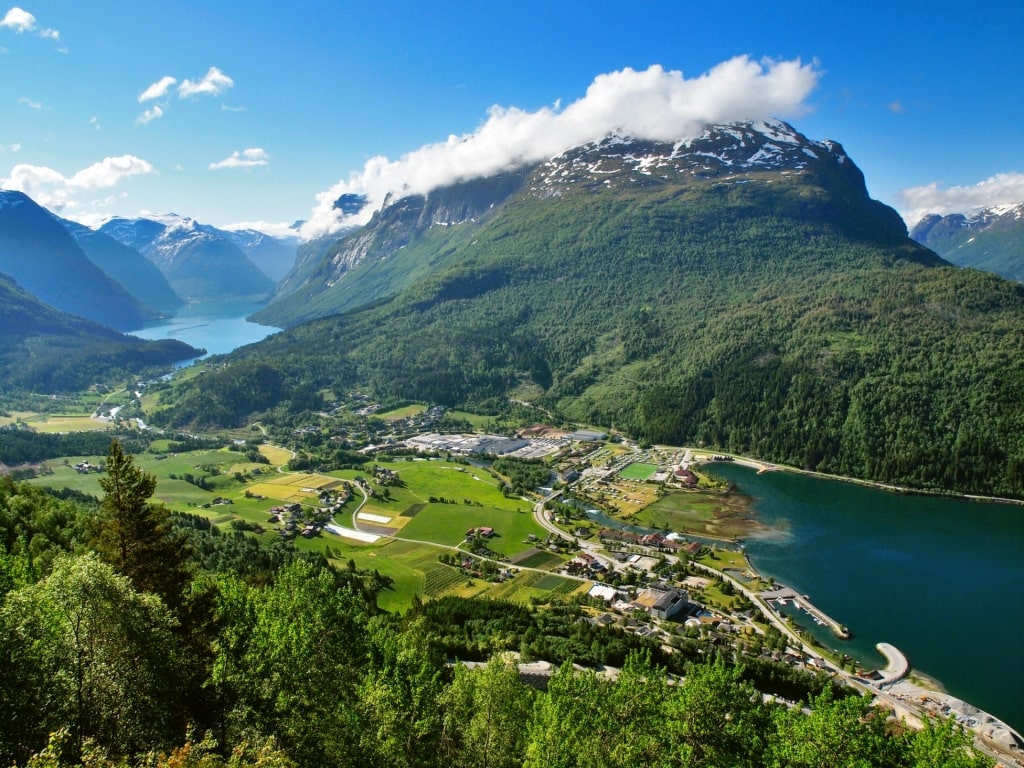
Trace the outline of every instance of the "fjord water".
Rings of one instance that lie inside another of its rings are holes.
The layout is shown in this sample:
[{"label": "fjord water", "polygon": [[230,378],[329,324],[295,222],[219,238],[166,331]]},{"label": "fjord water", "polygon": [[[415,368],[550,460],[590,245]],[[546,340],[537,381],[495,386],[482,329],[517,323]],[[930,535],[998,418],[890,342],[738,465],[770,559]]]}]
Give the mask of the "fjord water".
[{"label": "fjord water", "polygon": [[171,318],[157,325],[129,332],[133,335],[149,340],[168,339],[177,339],[198,348],[205,348],[209,354],[226,354],[241,346],[259,341],[280,329],[246,321],[246,317],[261,308],[262,304],[246,300],[215,301],[194,302],[184,306]]},{"label": "fjord water", "polygon": [[828,647],[839,649],[874,667],[885,665],[874,647],[877,642],[891,642],[907,655],[915,671],[939,680],[946,691],[1004,720],[1018,730],[1024,729],[1024,506],[891,493],[855,484],[786,472],[757,473],[747,467],[716,463],[714,473],[736,483],[740,491],[753,497],[758,519],[772,528],[768,534],[745,542],[752,565],[761,573],[809,595],[815,605],[850,628],[855,638],[844,643],[822,628],[814,634]]}]

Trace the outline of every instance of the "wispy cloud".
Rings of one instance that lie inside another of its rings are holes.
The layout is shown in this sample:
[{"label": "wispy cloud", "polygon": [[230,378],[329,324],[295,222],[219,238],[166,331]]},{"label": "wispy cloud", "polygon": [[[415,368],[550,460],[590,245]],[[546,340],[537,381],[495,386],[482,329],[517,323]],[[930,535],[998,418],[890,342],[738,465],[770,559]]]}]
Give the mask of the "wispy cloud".
[{"label": "wispy cloud", "polygon": [[[805,101],[821,77],[816,63],[804,64],[799,61],[754,60],[742,55],[724,62],[707,72],[689,79],[678,71],[669,71],[656,64],[643,71],[628,69],[597,76],[583,97],[563,108],[560,103],[532,112],[514,107],[492,106],[485,122],[473,132],[421,147],[395,161],[383,156],[371,158],[363,168],[317,196],[318,203],[303,230],[303,236],[313,237],[340,229],[348,223],[362,223],[391,194],[419,194],[461,180],[488,176],[559,154],[569,148],[615,132],[643,139],[670,141],[694,137],[708,124],[799,115],[808,111]],[[364,193],[371,202],[357,218],[343,222],[332,203],[344,193]]]},{"label": "wispy cloud", "polygon": [[90,125],[92,125],[97,131],[101,130],[101,126],[98,117],[92,116],[89,121]]},{"label": "wispy cloud", "polygon": [[157,100],[159,103],[144,111],[136,120],[136,125],[144,125],[163,116],[171,103],[173,85],[178,84],[176,90],[179,100],[201,95],[217,95],[234,86],[234,80],[215,67],[210,67],[205,76],[198,80],[185,79],[179,83],[176,77],[166,75],[150,85],[138,96],[139,104]]},{"label": "wispy cloud", "polygon": [[912,227],[929,213],[944,215],[955,213],[971,213],[986,208],[1004,204],[1024,202],[1024,173],[1009,172],[998,174],[970,186],[943,187],[937,182],[902,190],[899,194],[902,215],[907,224]]},{"label": "wispy cloud", "polygon": [[905,108],[900,100],[894,100],[887,105],[888,110],[894,114],[901,114],[905,112]]},{"label": "wispy cloud", "polygon": [[0,22],[0,29],[4,28],[12,30],[19,34],[26,32],[34,32],[44,38],[59,41],[61,36],[58,30],[50,28],[38,28],[36,16],[19,7],[12,7],[6,13],[4,17]]},{"label": "wispy cloud", "polygon": [[40,102],[35,101],[26,97],[21,97],[23,98],[19,98],[18,103],[27,106],[32,109],[37,111],[41,111],[45,106]]},{"label": "wispy cloud", "polygon": [[14,153],[20,151],[22,145],[19,143],[13,143],[5,145],[0,145],[0,152],[10,152]]},{"label": "wispy cloud", "polygon": [[77,196],[82,193],[114,187],[124,179],[129,177],[154,173],[155,169],[147,161],[132,155],[121,155],[104,159],[78,171],[69,177],[49,167],[26,164],[15,165],[7,178],[0,179],[0,188],[21,191],[33,198],[39,204],[51,210],[59,212],[65,208],[73,208],[78,205]]},{"label": "wispy cloud", "polygon": [[177,79],[171,76],[165,76],[147,87],[138,97],[138,102],[140,103],[164,97],[172,86],[177,82]]},{"label": "wispy cloud", "polygon": [[214,162],[209,165],[210,170],[233,168],[248,168],[252,167],[265,166],[269,164],[269,156],[267,152],[261,148],[250,148],[240,151],[235,151],[227,158],[218,162]]},{"label": "wispy cloud", "polygon": [[198,95],[218,95],[234,85],[234,80],[215,67],[211,67],[201,80],[195,81],[185,79],[178,87],[179,96],[186,98]]},{"label": "wispy cloud", "polygon": [[154,105],[153,107],[144,111],[140,116],[136,118],[136,124],[140,125],[144,125],[163,116],[165,110],[159,105]]}]

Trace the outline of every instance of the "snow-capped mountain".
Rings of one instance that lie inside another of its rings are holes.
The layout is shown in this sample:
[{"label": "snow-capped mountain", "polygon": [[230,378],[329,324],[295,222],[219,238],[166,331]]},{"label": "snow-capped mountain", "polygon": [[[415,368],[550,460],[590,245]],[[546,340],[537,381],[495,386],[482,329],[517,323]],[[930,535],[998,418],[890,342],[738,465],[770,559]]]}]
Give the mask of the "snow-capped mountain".
[{"label": "snow-capped mountain", "polygon": [[567,230],[582,213],[573,206],[613,203],[600,195],[622,195],[632,199],[667,196],[683,214],[687,205],[714,206],[737,213],[786,207],[786,215],[843,230],[847,234],[895,244],[906,242],[906,227],[894,210],[870,198],[861,172],[836,141],[812,141],[781,120],[709,126],[698,136],[667,143],[614,135],[569,150],[553,158],[488,177],[467,180],[423,194],[388,199],[366,225],[337,238],[333,245],[302,249],[294,270],[280,282],[272,305],[257,315],[262,322],[283,326],[342,311],[395,294],[417,280],[444,268],[455,252],[473,244],[474,230],[496,220],[508,221],[510,229],[533,226],[517,217],[522,209],[537,202],[565,212]]},{"label": "snow-capped mountain", "polygon": [[911,230],[911,237],[956,264],[966,267],[972,267],[996,273],[1019,282],[1024,282],[1024,202],[1001,205],[968,213],[956,213],[947,215],[927,214]]},{"label": "snow-capped mountain", "polygon": [[131,219],[115,218],[103,224],[99,231],[139,250],[162,271],[177,293],[184,298],[199,300],[266,296],[273,288],[273,281],[256,266],[239,246],[233,234],[198,222],[189,217],[169,214],[150,218]]}]

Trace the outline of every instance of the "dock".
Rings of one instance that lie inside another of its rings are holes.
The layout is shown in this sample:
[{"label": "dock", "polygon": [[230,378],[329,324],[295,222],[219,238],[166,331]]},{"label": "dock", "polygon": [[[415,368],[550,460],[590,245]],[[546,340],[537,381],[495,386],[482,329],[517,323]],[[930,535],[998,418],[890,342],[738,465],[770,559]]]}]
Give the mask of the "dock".
[{"label": "dock", "polygon": [[811,603],[807,596],[798,594],[791,588],[777,584],[775,589],[761,592],[760,596],[767,601],[781,601],[792,600],[794,604],[807,613],[818,623],[828,626],[836,636],[842,639],[849,639],[852,635],[845,626],[826,614]]}]

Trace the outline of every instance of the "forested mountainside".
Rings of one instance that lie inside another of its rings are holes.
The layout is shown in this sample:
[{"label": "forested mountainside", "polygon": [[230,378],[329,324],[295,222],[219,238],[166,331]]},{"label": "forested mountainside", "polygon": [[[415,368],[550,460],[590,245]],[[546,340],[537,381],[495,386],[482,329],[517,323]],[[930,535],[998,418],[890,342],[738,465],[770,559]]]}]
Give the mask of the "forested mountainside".
[{"label": "forested mountainside", "polygon": [[[912,241],[896,212],[868,198],[861,173],[836,143],[809,141],[783,125],[714,128],[686,145],[641,144],[614,138],[571,151],[532,170],[519,189],[483,216],[430,227],[396,239],[394,250],[345,265],[307,303],[337,295],[347,281],[367,290],[387,270],[417,276],[391,297],[295,328],[235,354],[223,370],[182,396],[159,416],[173,424],[237,424],[281,402],[298,404],[320,388],[368,387],[376,396],[493,409],[511,397],[533,401],[568,420],[614,427],[645,441],[713,446],[805,468],[919,488],[1024,496],[1024,287],[993,276],[956,268]],[[368,226],[340,241],[338,253],[357,253],[366,239],[383,243],[388,207]],[[430,207],[416,200],[395,202],[403,211]]]},{"label": "forested mountainside", "polygon": [[97,382],[106,382],[157,367],[167,367],[175,362],[198,356],[202,352],[177,340],[145,341],[52,308],[29,294],[7,276],[0,273],[0,368],[3,372],[2,390],[19,389],[45,393],[80,391]]},{"label": "forested mountainside", "polygon": [[911,238],[932,249],[955,264],[986,270],[1024,284],[1024,203],[984,209],[968,216],[960,213],[943,216],[932,214],[924,217],[911,231]]},{"label": "forested mountainside", "polygon": [[52,215],[21,192],[0,190],[0,271],[14,278],[24,289],[57,309],[121,330],[139,329],[158,315],[156,311],[145,306],[89,259],[72,237]]}]

